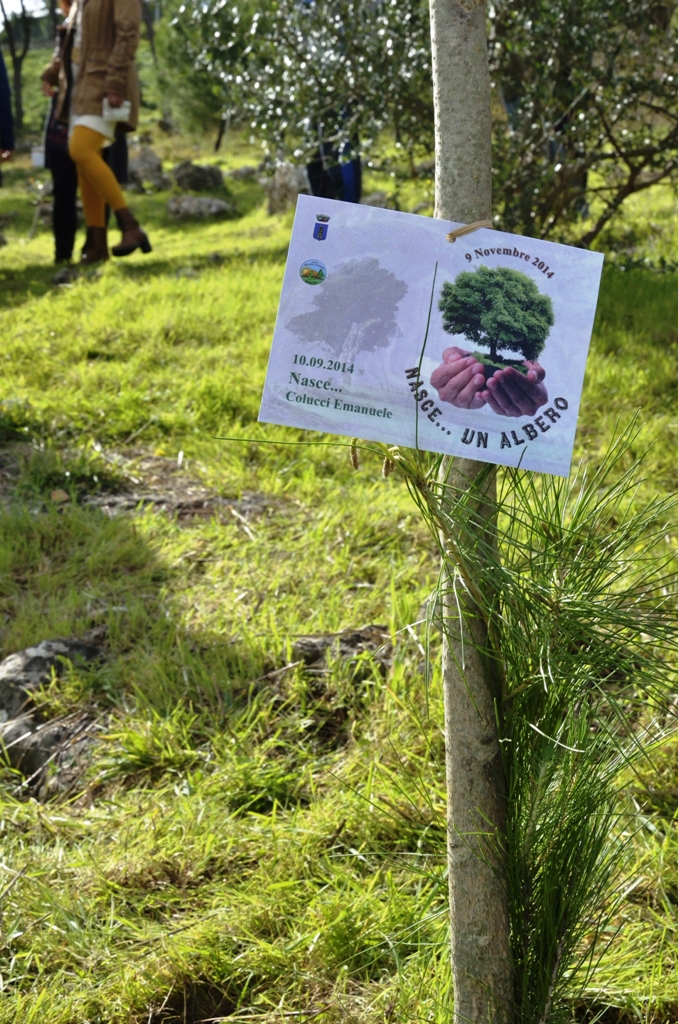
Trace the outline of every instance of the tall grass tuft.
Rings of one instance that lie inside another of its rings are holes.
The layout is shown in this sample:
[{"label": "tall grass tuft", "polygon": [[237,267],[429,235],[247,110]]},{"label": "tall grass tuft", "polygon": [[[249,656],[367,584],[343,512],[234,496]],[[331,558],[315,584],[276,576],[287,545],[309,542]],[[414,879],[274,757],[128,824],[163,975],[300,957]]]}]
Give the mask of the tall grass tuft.
[{"label": "tall grass tuft", "polygon": [[[596,469],[583,468],[569,481],[512,469],[502,470],[490,526],[478,524],[478,505],[486,502],[488,467],[471,490],[453,492],[448,478],[439,479],[440,457],[381,446],[380,453],[397,464],[445,559],[436,609],[465,590],[487,623],[489,639],[484,655],[492,662],[496,681],[495,706],[506,777],[507,805],[506,857],[517,1024],[550,1024],[571,1019],[572,1002],[586,987],[609,938],[609,925],[623,899],[629,817],[618,796],[623,774],[650,753],[675,727],[667,713],[668,697],[675,687],[678,635],[675,548],[665,526],[678,502],[674,496],[637,504],[642,462],[631,458],[638,427],[633,422],[617,436]],[[444,630],[445,622],[434,612],[435,624]],[[492,838],[488,836],[487,856],[492,858]]]}]

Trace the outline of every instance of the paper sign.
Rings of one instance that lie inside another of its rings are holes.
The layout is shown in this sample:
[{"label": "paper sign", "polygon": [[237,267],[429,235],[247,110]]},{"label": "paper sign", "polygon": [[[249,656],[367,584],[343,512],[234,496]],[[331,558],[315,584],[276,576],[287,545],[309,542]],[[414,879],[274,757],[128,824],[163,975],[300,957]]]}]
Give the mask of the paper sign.
[{"label": "paper sign", "polygon": [[582,387],[603,262],[602,254],[482,228],[449,243],[445,236],[456,224],[372,207],[299,196],[259,420],[429,450],[565,476],[569,473]]}]

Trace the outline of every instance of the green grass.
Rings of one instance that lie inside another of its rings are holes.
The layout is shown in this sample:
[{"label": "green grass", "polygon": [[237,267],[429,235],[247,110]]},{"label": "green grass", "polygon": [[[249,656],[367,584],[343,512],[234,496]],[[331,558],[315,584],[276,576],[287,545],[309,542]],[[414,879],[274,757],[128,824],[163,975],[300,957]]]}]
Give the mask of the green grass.
[{"label": "green grass", "polygon": [[[212,225],[177,227],[163,212],[167,195],[134,197],[133,205],[152,235],[154,253],[107,265],[64,287],[52,287],[51,240],[45,228],[26,240],[31,217],[25,158],[10,170],[0,196],[0,215],[12,213],[0,259],[0,428],[3,437],[0,525],[0,655],[46,638],[80,634],[95,624],[109,626],[109,653],[99,666],[68,671],[39,696],[43,714],[83,708],[98,716],[102,729],[89,769],[76,787],[44,804],[24,797],[9,769],[2,776],[0,1022],[55,1024],[133,1024],[213,1018],[375,1022],[448,1021],[451,986],[447,964],[442,713],[435,644],[433,677],[425,680],[418,618],[438,575],[435,548],[397,476],[384,480],[375,459],[354,473],[344,447],[273,447],[250,439],[296,440],[302,432],[258,425],[256,419],[292,217],[267,218],[256,184],[232,186],[242,217]],[[674,489],[678,444],[678,289],[675,274],[606,270],[578,437],[578,455],[598,460],[618,422],[642,408],[641,446],[657,439],[647,459],[646,496]],[[648,805],[619,934],[600,966],[587,1008],[612,1003],[632,1019],[676,1019],[676,833],[678,752],[667,749],[649,794],[636,783],[633,795]],[[261,494],[260,513],[243,521],[226,509],[209,518],[182,520],[149,510],[110,519],[83,499],[150,483],[142,458],[151,453],[168,478],[181,451],[183,473],[225,499]],[[381,623],[398,637],[387,677],[369,660],[353,668],[336,658],[323,676],[289,665],[295,635]],[[248,154],[231,140],[221,159],[243,163]],[[72,499],[58,506],[49,496],[58,487]]]}]

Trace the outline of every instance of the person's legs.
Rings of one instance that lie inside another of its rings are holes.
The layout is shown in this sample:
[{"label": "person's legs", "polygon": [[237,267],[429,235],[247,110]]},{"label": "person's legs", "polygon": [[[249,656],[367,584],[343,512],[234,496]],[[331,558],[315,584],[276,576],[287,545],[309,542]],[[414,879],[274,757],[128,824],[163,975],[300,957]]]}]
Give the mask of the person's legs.
[{"label": "person's legs", "polygon": [[[98,194],[101,204],[96,210],[97,225],[91,225],[85,205],[85,197],[83,193],[83,205],[89,233],[105,231],[105,205],[109,205],[114,212],[122,233],[121,242],[111,250],[115,256],[125,256],[140,248],[145,252],[151,252],[150,242],[126,205],[122,192],[114,174],[104,161],[101,154],[102,145],[107,141],[104,135],[80,125],[74,128],[69,145],[70,154],[77,166],[81,183],[85,182]],[[91,216],[95,216],[93,205]]]},{"label": "person's legs", "polygon": [[128,207],[115,211],[115,216],[122,235],[119,244],[111,248],[114,256],[119,257],[128,255],[139,248],[145,253],[152,252],[152,247],[148,237],[134,217]]},{"label": "person's legs", "polygon": [[[107,202],[115,212],[125,208],[126,203],[119,185],[113,173],[103,159],[101,152],[102,146],[108,142],[105,136],[89,128],[79,125],[74,128],[69,144],[70,156],[77,166],[80,180],[86,180],[90,188],[89,196],[96,193],[99,198],[101,207],[100,224],[90,224],[85,207],[85,219],[88,226],[103,227],[103,209]],[[86,200],[83,194],[83,208]],[[99,214],[99,205],[95,213]]]},{"label": "person's legs", "polygon": [[105,228],[105,202],[98,191],[89,178],[85,175],[80,167],[78,167],[78,178],[85,222],[88,228]]},{"label": "person's legs", "polygon": [[[81,264],[91,264],[109,259],[105,218],[105,201],[101,193],[100,178],[98,164],[107,169],[101,158],[101,148],[106,139],[99,133],[82,126],[76,126],[69,141],[69,154],[76,166],[86,228],[86,238],[81,257]],[[121,192],[118,201],[124,202]]]},{"label": "person's legs", "polygon": [[81,256],[81,263],[88,264],[108,260],[109,256],[107,241],[107,232],[105,216],[105,205],[104,201],[90,181],[78,167],[78,179],[86,227],[86,239]]},{"label": "person's legs", "polygon": [[[129,182],[128,163],[128,149],[126,133],[121,132],[116,134],[114,141],[109,145],[102,148],[102,156],[104,160],[113,172],[119,184],[123,186]],[[110,207],[106,204],[105,217],[107,228],[111,211]]]},{"label": "person's legs", "polygon": [[100,133],[78,124],[74,129],[69,146],[70,153],[78,168],[78,175],[86,190],[89,185],[88,204],[92,196],[92,189],[97,194],[100,204],[94,213],[93,202],[91,216],[97,217],[97,224],[90,227],[84,193],[83,198],[88,235],[96,244],[96,255],[92,256],[88,247],[83,257],[88,263],[96,259],[107,259],[109,254],[99,255],[102,237],[105,246],[105,226],[97,226],[105,224],[105,206],[110,206],[116,216],[122,235],[120,242],[112,251],[114,256],[126,256],[138,249],[145,253],[151,253],[151,243],[134,218],[131,210],[127,207],[115,175],[101,157],[101,146],[107,139]]},{"label": "person's legs", "polygon": [[55,262],[72,259],[77,226],[76,197],[78,180],[76,169],[66,150],[52,145],[49,154],[49,165],[53,182],[53,208],[52,221],[55,244]]},{"label": "person's legs", "polygon": [[127,184],[129,180],[128,165],[128,154],[127,137],[125,132],[117,133],[112,143],[102,151],[103,158],[114,174],[119,184],[123,185]]}]

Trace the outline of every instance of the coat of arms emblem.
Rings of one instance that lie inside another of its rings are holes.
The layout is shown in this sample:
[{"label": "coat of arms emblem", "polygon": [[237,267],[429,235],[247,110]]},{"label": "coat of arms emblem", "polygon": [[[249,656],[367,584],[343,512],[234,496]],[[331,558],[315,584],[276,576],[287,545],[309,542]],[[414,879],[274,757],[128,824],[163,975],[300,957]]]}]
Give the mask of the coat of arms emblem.
[{"label": "coat of arms emblem", "polygon": [[322,214],[318,214],[316,217],[316,224],[314,225],[313,238],[319,241],[323,241],[327,238],[328,230],[328,223],[330,219],[330,216]]}]

